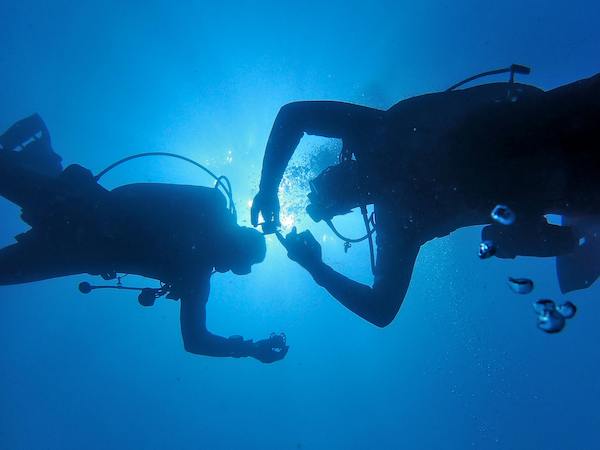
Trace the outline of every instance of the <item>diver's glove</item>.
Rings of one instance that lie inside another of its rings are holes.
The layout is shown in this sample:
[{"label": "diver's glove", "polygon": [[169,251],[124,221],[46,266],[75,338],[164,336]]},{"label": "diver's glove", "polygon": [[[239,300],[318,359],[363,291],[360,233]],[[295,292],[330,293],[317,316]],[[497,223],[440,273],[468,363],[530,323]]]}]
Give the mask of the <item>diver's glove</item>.
[{"label": "diver's glove", "polygon": [[263,229],[266,234],[272,233],[280,224],[279,219],[280,207],[277,192],[273,193],[267,193],[263,191],[259,191],[257,195],[254,198],[251,209],[251,222],[254,227],[259,226],[259,214],[261,214],[264,220]]},{"label": "diver's glove", "polygon": [[257,341],[252,344],[252,348],[250,352],[250,356],[264,363],[272,363],[283,359],[286,355],[290,347],[286,343],[286,337],[284,333],[276,334],[273,332],[269,338]]},{"label": "diver's glove", "polygon": [[322,263],[322,251],[321,246],[310,231],[306,230],[298,234],[295,226],[291,232],[287,235],[285,239],[278,234],[278,238],[287,251],[290,259],[296,262],[306,269],[309,269],[317,266]]}]

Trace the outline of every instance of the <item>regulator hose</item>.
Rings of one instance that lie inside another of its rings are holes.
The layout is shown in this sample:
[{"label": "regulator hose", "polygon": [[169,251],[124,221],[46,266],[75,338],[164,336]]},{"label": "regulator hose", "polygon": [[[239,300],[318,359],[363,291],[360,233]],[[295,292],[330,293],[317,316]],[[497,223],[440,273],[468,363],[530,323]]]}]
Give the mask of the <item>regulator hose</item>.
[{"label": "regulator hose", "polygon": [[226,176],[218,176],[206,167],[193,159],[178,154],[167,152],[144,152],[123,158],[111,164],[94,176],[95,181],[99,181],[102,177],[112,170],[121,165],[132,160],[152,156],[162,156],[176,158],[187,162],[201,169],[215,180],[215,187],[220,187],[225,193],[228,199],[229,204],[228,209],[237,221],[237,214],[233,198],[233,194],[231,184],[229,180]]}]

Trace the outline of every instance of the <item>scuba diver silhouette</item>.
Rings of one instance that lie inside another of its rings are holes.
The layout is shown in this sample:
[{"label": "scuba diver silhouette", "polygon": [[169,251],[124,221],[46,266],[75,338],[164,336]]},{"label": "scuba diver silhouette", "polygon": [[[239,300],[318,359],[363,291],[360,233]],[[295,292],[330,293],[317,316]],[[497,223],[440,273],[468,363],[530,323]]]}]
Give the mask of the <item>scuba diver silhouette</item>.
[{"label": "scuba diver silhouette", "polygon": [[[259,213],[264,219],[264,232],[274,232],[279,224],[278,187],[288,163],[304,133],[341,139],[343,143],[339,164],[328,168],[312,181],[307,211],[314,221],[325,220],[339,236],[330,219],[360,206],[372,248],[371,236],[376,229],[377,259],[371,253],[374,281],[372,288],[354,281],[336,272],[322,261],[321,246],[308,230],[298,234],[295,229],[285,238],[278,234],[291,259],[303,266],[322,287],[349,310],[377,326],[386,326],[394,319],[404,299],[420,246],[437,237],[442,237],[461,227],[489,224],[482,230],[483,238],[496,240],[498,257],[533,256],[558,256],[558,275],[562,291],[585,288],[600,274],[600,245],[595,241],[590,244],[598,252],[579,251],[582,234],[600,222],[600,133],[600,75],[545,92],[538,88],[514,82],[515,73],[529,74],[528,67],[513,65],[508,68],[482,74],[510,72],[510,81],[455,90],[462,82],[444,92],[422,95],[402,101],[385,111],[353,104],[331,101],[300,101],[283,106],[276,117],[265,151],[259,190],[253,202],[251,220],[254,226],[259,225]],[[508,205],[517,216],[514,226],[495,224],[489,215],[497,204]],[[545,214],[559,214],[567,217],[566,225],[582,223],[586,226],[557,226],[547,222]],[[584,276],[573,265],[591,267]],[[367,204],[374,204],[374,215],[367,216]]]},{"label": "scuba diver silhouette", "polygon": [[[209,299],[211,273],[229,271],[241,275],[249,273],[252,265],[264,261],[266,249],[264,238],[257,230],[238,226],[234,215],[228,210],[224,196],[217,188],[169,184],[133,184],[122,186],[110,191],[100,186],[90,171],[78,165],[72,165],[63,170],[60,157],[52,150],[48,131],[38,114],[15,123],[0,139],[0,195],[22,208],[22,220],[31,226],[30,230],[16,237],[17,243],[0,249],[0,285],[17,284],[82,273],[101,275],[106,279],[115,278],[117,273],[135,274],[161,281],[161,289],[143,288],[138,301],[148,307],[161,295],[181,301],[180,324],[185,349],[192,353],[211,356],[250,357],[268,363],[284,358],[288,349],[284,335],[273,335],[269,338],[255,342],[236,336],[225,338],[210,333],[206,327],[206,304]],[[82,282],[79,288],[84,294],[101,287]]]}]

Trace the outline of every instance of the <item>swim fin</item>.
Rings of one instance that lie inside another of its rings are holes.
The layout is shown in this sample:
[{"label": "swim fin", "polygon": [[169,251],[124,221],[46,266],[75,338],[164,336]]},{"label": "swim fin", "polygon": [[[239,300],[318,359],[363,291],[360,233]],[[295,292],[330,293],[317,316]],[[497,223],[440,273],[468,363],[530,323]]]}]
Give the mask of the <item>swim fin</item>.
[{"label": "swim fin", "polygon": [[560,289],[562,293],[566,293],[577,290],[588,288],[594,283],[600,274],[600,216],[590,216],[568,217],[562,216],[562,225],[572,227],[574,231],[579,238],[578,244],[572,252],[556,257],[556,263],[557,275]]},{"label": "swim fin", "polygon": [[51,146],[50,135],[44,122],[38,114],[34,114],[13,124],[5,133],[0,136],[0,151],[5,151],[14,152],[14,157],[11,157],[11,161],[23,167],[41,174],[53,177],[58,175],[62,172],[61,157],[53,151]]},{"label": "swim fin", "polygon": [[45,124],[39,114],[36,113],[18,121],[11,126],[4,134],[0,136],[0,148],[7,150],[18,150],[23,149],[27,142],[35,139],[44,140],[49,144],[50,140],[49,133]]}]

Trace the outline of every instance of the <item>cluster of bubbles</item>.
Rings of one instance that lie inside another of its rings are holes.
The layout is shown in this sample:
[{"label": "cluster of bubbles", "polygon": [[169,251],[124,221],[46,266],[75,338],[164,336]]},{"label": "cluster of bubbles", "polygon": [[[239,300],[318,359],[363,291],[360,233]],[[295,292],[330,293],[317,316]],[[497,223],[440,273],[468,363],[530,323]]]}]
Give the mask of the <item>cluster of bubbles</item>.
[{"label": "cluster of bubbles", "polygon": [[[493,220],[498,223],[504,225],[512,225],[516,220],[516,215],[507,205],[496,205],[490,215]],[[480,259],[488,259],[496,254],[496,244],[492,241],[487,240],[479,243],[479,248],[478,255]]]},{"label": "cluster of bubbles", "polygon": [[[539,329],[547,333],[552,334],[557,333],[563,330],[566,324],[566,320],[574,317],[577,311],[576,305],[569,301],[557,305],[553,300],[547,299],[541,299],[534,302],[533,307],[537,315],[537,325]],[[513,225],[516,219],[516,215],[507,205],[497,205],[491,213],[491,218],[496,222],[503,225]],[[534,282],[526,278],[518,278],[508,277],[508,285],[511,291],[517,294],[524,295],[530,294],[534,289]],[[497,249],[496,244],[492,241],[486,240],[479,244],[478,255],[480,259],[487,259],[495,255]]]},{"label": "cluster of bubbles", "polygon": [[534,309],[538,316],[537,321],[538,328],[547,333],[558,333],[563,329],[566,323],[566,319],[570,319],[575,316],[577,309],[575,305],[570,301],[557,305],[554,301],[547,299],[540,299],[534,303]]},{"label": "cluster of bubbles", "polygon": [[281,211],[282,224],[286,228],[290,228],[293,223],[289,224],[283,223],[287,221],[302,222],[306,217],[305,209],[308,204],[307,192],[309,191],[309,182],[313,179],[327,167],[335,164],[338,160],[340,149],[339,144],[334,142],[329,142],[324,145],[309,145],[305,151],[297,152],[295,156],[296,160],[289,164],[286,170],[279,188],[279,195]]},{"label": "cluster of bubbles", "polygon": [[[565,327],[566,319],[570,319],[575,316],[577,309],[576,305],[569,301],[557,305],[553,300],[547,299],[540,299],[533,303],[533,308],[537,315],[537,324],[538,328],[547,333],[551,334],[560,332]],[[508,286],[514,293],[524,295],[531,293],[534,288],[534,282],[526,278],[516,278],[508,277]]]}]

